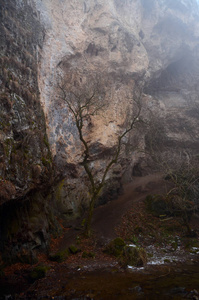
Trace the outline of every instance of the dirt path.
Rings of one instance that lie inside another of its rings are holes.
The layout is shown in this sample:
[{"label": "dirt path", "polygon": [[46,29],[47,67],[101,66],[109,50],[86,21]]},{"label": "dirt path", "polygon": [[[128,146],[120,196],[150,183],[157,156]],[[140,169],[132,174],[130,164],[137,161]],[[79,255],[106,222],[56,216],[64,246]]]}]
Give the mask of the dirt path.
[{"label": "dirt path", "polygon": [[121,221],[122,216],[132,207],[132,203],[137,202],[145,198],[148,194],[159,193],[165,192],[166,188],[165,182],[162,178],[161,174],[155,174],[153,175],[149,175],[144,177],[140,177],[134,178],[132,182],[124,186],[124,193],[117,199],[97,208],[94,213],[92,226],[98,237],[100,237],[108,240],[116,237],[115,228]]},{"label": "dirt path", "polygon": [[[160,174],[153,174],[142,177],[134,177],[132,182],[124,186],[124,193],[119,197],[115,200],[111,201],[106,204],[96,208],[94,212],[93,218],[92,227],[97,237],[97,239],[103,243],[108,241],[116,236],[115,228],[121,221],[122,216],[130,209],[133,203],[140,201],[145,198],[149,194],[158,193],[162,193],[166,191],[166,183]],[[73,242],[78,233],[73,227],[67,232],[66,232],[60,244],[60,249],[64,248]]]},{"label": "dirt path", "polygon": [[[139,222],[140,208],[145,207],[141,201],[149,194],[160,194],[166,191],[166,182],[159,173],[142,177],[133,178],[132,182],[124,186],[124,194],[112,201],[95,209],[93,219],[92,227],[95,232],[96,238],[87,239],[81,238],[79,247],[82,251],[74,255],[70,255],[67,259],[60,263],[49,260],[46,256],[39,262],[49,267],[45,278],[39,280],[32,284],[28,280],[28,275],[32,267],[23,266],[22,268],[18,266],[9,273],[8,268],[5,279],[0,285],[0,292],[3,288],[3,295],[19,293],[19,297],[14,299],[126,299],[154,299],[158,289],[158,298],[172,299],[168,293],[173,293],[171,282],[176,287],[173,274],[178,270],[177,285],[180,281],[180,286],[184,294],[180,299],[187,295],[189,291],[199,289],[197,282],[198,274],[198,257],[193,262],[193,255],[188,253],[176,251],[175,262],[159,265],[159,261],[154,267],[154,263],[147,264],[145,268],[140,270],[128,271],[120,266],[116,258],[107,254],[103,251],[105,243],[116,236],[115,228],[122,223],[126,231],[127,224],[122,217],[129,212],[125,218],[130,216],[133,226],[130,222],[130,228],[134,228]],[[170,240],[163,240],[163,250],[161,253],[160,243],[154,245],[154,240],[152,235],[149,246],[152,246],[153,262],[162,259],[169,257],[172,261],[174,253],[170,249]],[[60,242],[57,250],[65,249],[75,241],[80,232],[75,230],[78,221],[73,228],[67,229],[63,237],[60,238]],[[148,222],[153,222],[153,216],[150,216],[150,220],[141,219],[144,228],[148,228]],[[88,258],[83,258],[83,251],[94,253],[96,257]],[[154,227],[157,232],[160,227],[155,219]],[[137,242],[141,245],[145,236],[144,231],[141,240]],[[190,268],[189,273],[184,273],[185,268]],[[179,264],[176,266],[176,259],[180,257]],[[165,283],[165,277],[168,281],[168,287]],[[165,292],[168,297],[164,298]],[[160,293],[162,289],[162,298]],[[166,254],[164,250],[168,250]]]}]

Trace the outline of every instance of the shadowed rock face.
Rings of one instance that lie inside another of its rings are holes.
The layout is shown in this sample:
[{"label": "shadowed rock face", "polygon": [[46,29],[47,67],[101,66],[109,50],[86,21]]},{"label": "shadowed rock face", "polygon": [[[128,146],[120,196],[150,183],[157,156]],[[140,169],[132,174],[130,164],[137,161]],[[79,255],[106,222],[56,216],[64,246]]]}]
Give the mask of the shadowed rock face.
[{"label": "shadowed rock face", "polygon": [[[47,230],[49,226],[46,215],[47,211],[43,196],[38,190],[44,191],[49,187],[52,175],[52,160],[46,130],[45,117],[41,106],[38,85],[38,65],[44,38],[44,28],[39,19],[39,14],[32,5],[30,1],[0,0],[0,47],[0,217],[1,221],[0,232],[0,238],[1,248],[7,256],[20,259],[20,250],[25,259],[30,262],[31,258],[29,250],[45,243],[48,236]],[[23,250],[20,245],[26,245]],[[10,251],[14,248],[14,252]]]},{"label": "shadowed rock face", "polygon": [[47,137],[45,133],[45,118],[40,104],[37,74],[40,52],[43,44],[44,30],[38,19],[38,14],[27,2],[15,1],[1,1],[0,14],[1,21],[0,28],[0,42],[1,46],[0,51],[0,61],[1,65],[0,74],[0,83],[1,87],[0,94],[0,127],[1,131],[0,136],[0,204],[8,200],[22,197],[32,190],[38,188],[47,183],[51,172],[51,167],[50,154]]},{"label": "shadowed rock face", "polygon": [[[198,56],[199,28],[199,17],[197,1],[131,0],[91,0],[87,1],[63,0],[6,1],[0,0],[0,65],[0,187],[0,203],[9,202],[2,209],[2,214],[9,211],[6,220],[10,220],[9,239],[16,235],[25,237],[19,243],[28,244],[27,239],[34,241],[32,248],[41,246],[48,238],[50,222],[52,229],[54,220],[50,217],[49,202],[53,209],[53,214],[56,212],[69,221],[85,209],[87,194],[87,183],[80,164],[82,149],[73,120],[65,104],[58,99],[57,72],[70,73],[75,70],[84,71],[85,76],[91,73],[96,73],[107,79],[106,110],[92,119],[92,128],[86,132],[87,139],[90,143],[93,157],[93,164],[99,178],[117,141],[117,134],[123,130],[125,124],[131,117],[134,109],[131,94],[139,94],[144,89],[143,100],[157,114],[161,115],[165,126],[165,131],[170,140],[179,142],[183,139],[193,147],[198,143],[198,115],[192,104],[197,106],[198,96],[199,63]],[[104,203],[119,191],[121,181],[131,181],[133,166],[142,162],[143,154],[135,150],[136,141],[139,140],[139,148],[145,149],[144,133],[137,134],[133,131],[126,140],[131,145],[123,147],[121,158],[108,175],[106,189],[99,203]],[[57,172],[64,179],[54,185],[54,191],[48,196],[43,192],[51,183],[53,159]],[[19,207],[15,204],[15,213],[12,212],[13,202],[9,200],[17,200],[23,215],[25,210],[29,211],[27,219],[22,218],[23,223],[13,223],[16,218]],[[186,126],[192,130],[196,140],[193,141],[181,125],[186,118]],[[26,222],[30,224],[28,236],[24,235],[23,227]],[[5,241],[8,237],[6,222],[3,221],[4,235]],[[35,193],[39,188],[42,192]]]}]

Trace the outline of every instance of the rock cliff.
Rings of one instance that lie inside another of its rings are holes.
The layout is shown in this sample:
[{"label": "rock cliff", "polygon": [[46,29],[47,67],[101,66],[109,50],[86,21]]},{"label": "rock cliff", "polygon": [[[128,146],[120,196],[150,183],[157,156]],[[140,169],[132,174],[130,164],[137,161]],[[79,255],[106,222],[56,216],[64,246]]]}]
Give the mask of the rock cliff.
[{"label": "rock cliff", "polygon": [[[3,220],[2,231],[6,241],[20,233],[23,237],[20,243],[24,245],[34,241],[32,248],[41,246],[49,237],[49,223],[53,223],[49,210],[49,202],[53,209],[53,213],[60,214],[67,221],[78,215],[85,209],[87,196],[85,175],[80,165],[82,149],[73,120],[65,104],[58,98],[59,90],[57,84],[58,74],[71,74],[75,71],[82,71],[85,77],[91,74],[97,74],[107,79],[106,110],[92,119],[92,129],[87,132],[87,139],[92,147],[94,158],[93,163],[99,177],[109,158],[109,150],[113,148],[117,140],[117,136],[125,127],[126,122],[132,117],[134,108],[133,97],[141,94],[145,104],[155,115],[159,114],[165,126],[165,132],[170,141],[174,141],[181,145],[182,140],[187,142],[186,147],[195,148],[198,143],[198,128],[199,30],[199,10],[197,1],[141,0],[83,0],[62,0],[6,1],[1,0],[0,12],[1,22],[0,33],[1,44],[0,53],[1,65],[0,82],[1,86],[0,101],[1,110],[0,115],[0,200],[3,205],[2,212],[10,211]],[[119,192],[121,182],[130,181],[136,165],[141,173],[146,168],[143,158],[144,154],[134,148],[145,149],[144,133],[133,130],[126,140],[120,160],[107,176],[107,183],[100,203],[107,201]],[[14,226],[19,207],[11,213],[17,202],[22,211],[26,210],[28,217],[21,223]],[[52,160],[55,167],[57,176],[63,180],[52,184],[53,188],[48,195],[46,191],[52,178]],[[27,237],[21,229],[26,222],[31,224]],[[37,213],[43,207],[43,214]],[[194,132],[190,138],[190,131]]]},{"label": "rock cliff", "polygon": [[[6,251],[15,247],[13,255],[17,254],[20,249],[16,241],[20,244],[28,244],[32,239],[33,249],[39,242],[39,246],[47,235],[48,223],[46,219],[45,206],[42,194],[40,196],[40,191],[45,191],[49,186],[52,175],[52,160],[46,130],[45,118],[40,101],[40,95],[38,85],[38,67],[43,44],[45,31],[43,26],[39,20],[39,14],[28,1],[0,1],[0,62],[1,66],[0,71],[0,203],[1,227],[0,231],[1,241],[1,250]],[[38,212],[40,212],[40,216],[38,220]]]},{"label": "rock cliff", "polygon": [[[165,122],[168,126],[168,135],[172,138],[176,139],[176,129],[175,122],[179,123],[175,113],[179,114],[179,119],[183,119],[189,108],[190,101],[194,104],[198,99],[197,83],[198,79],[198,43],[199,39],[198,6],[197,1],[164,1],[156,0],[148,1],[142,0],[112,1],[60,1],[58,6],[56,1],[41,1],[37,0],[35,5],[40,12],[42,21],[47,31],[43,48],[41,64],[39,72],[39,83],[41,94],[41,100],[48,125],[47,130],[52,152],[58,169],[63,168],[65,173],[70,172],[62,187],[68,186],[61,191],[64,210],[76,213],[82,200],[78,191],[73,187],[77,185],[78,179],[71,179],[69,164],[73,166],[81,180],[78,186],[83,185],[83,175],[79,166],[81,159],[81,147],[76,129],[65,104],[60,102],[57,96],[57,73],[62,69],[66,74],[78,69],[84,72],[85,76],[91,72],[101,74],[110,79],[109,91],[106,100],[109,105],[103,115],[92,118],[92,130],[90,130],[88,139],[106,149],[111,147],[116,143],[118,133],[124,126],[126,118],[130,118],[133,110],[133,105],[130,93],[143,90],[143,97],[149,106],[157,106],[157,112],[164,118],[177,119],[172,122]],[[123,151],[122,158],[110,175],[110,185],[118,192],[120,179],[131,180],[133,166],[139,162],[142,155],[134,150],[134,130],[129,137],[129,142],[132,146]],[[97,169],[104,168],[105,157],[98,161]],[[187,127],[196,128],[196,124],[187,119]],[[144,148],[144,142],[140,133],[139,148]],[[182,137],[182,129],[178,133],[180,140]],[[190,139],[188,132],[186,135],[186,140]],[[183,107],[181,111],[177,107]],[[72,190],[72,196],[68,191]]]}]

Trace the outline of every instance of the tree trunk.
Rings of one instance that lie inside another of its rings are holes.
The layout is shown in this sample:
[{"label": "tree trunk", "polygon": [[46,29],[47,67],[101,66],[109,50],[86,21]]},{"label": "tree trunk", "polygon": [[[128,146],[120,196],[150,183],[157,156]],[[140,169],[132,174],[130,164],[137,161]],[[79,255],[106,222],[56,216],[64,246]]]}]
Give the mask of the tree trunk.
[{"label": "tree trunk", "polygon": [[88,214],[87,216],[85,228],[85,235],[88,237],[92,236],[91,235],[91,224],[93,215],[94,207],[95,202],[97,198],[97,195],[93,195],[90,201],[89,206]]},{"label": "tree trunk", "polygon": [[193,233],[193,232],[190,226],[187,213],[188,212],[184,211],[183,216],[183,220],[185,227],[186,227],[188,236],[190,236],[191,237]]}]

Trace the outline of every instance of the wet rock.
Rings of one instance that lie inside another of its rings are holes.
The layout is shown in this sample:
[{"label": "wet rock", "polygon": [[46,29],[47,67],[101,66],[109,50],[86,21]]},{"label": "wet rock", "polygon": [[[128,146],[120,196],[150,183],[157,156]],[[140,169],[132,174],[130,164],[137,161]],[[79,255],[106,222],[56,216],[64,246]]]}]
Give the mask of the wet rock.
[{"label": "wet rock", "polygon": [[141,287],[142,286],[135,286],[134,288],[130,288],[131,291],[134,292],[138,293],[142,293],[143,291]]},{"label": "wet rock", "polygon": [[127,246],[125,246],[121,254],[120,259],[123,265],[124,264],[126,266],[128,265],[137,267],[141,267],[144,266],[147,262],[147,255],[146,251],[142,248]]},{"label": "wet rock", "polygon": [[123,250],[126,245],[123,239],[119,237],[115,239],[110,242],[106,247],[104,251],[109,254],[118,257],[120,256]]},{"label": "wet rock", "polygon": [[198,300],[199,298],[199,294],[197,290],[195,289],[193,290],[188,293],[187,293],[186,297],[187,299],[191,299]]}]

